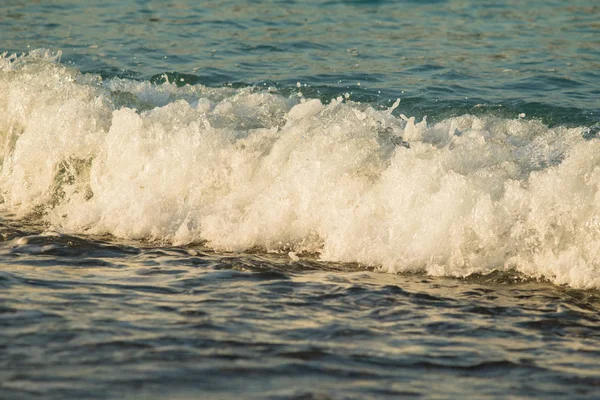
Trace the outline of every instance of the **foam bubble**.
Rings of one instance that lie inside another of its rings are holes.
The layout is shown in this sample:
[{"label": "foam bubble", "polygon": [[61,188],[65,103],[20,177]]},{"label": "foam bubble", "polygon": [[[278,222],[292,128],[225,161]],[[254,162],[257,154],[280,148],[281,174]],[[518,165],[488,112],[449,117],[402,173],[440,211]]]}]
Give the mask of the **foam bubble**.
[{"label": "foam bubble", "polygon": [[320,254],[321,259],[374,265],[387,272],[422,271],[434,275],[464,276],[511,268],[533,277],[544,277],[554,282],[583,288],[600,287],[600,172],[600,141],[583,139],[586,128],[550,128],[537,121],[463,115],[432,124],[404,116],[396,117],[388,110],[380,110],[339,97],[326,105],[317,99],[288,98],[252,89],[208,88],[201,85],[178,87],[171,83],[156,84],[83,75],[56,62],[56,55],[37,52],[26,56],[0,58],[0,124],[2,168],[0,186],[4,209],[22,215],[37,211],[53,229],[67,233],[111,234],[120,237],[184,244],[202,241],[216,249],[239,251],[255,247],[270,251],[284,251],[292,260],[307,252]]}]

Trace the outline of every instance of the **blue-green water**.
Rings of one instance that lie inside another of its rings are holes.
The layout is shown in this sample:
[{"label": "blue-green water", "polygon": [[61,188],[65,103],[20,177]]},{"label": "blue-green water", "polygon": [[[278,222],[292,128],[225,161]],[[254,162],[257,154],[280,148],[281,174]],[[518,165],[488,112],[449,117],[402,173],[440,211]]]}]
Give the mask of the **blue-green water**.
[{"label": "blue-green water", "polygon": [[598,18],[600,11],[595,1],[532,1],[525,3],[517,1],[324,1],[283,2],[107,1],[94,5],[78,1],[40,2],[7,1],[2,7],[2,50],[21,53],[38,47],[63,50],[63,62],[102,76],[122,76],[146,79],[168,72],[181,73],[185,82],[218,85],[229,83],[251,85],[265,82],[282,87],[293,87],[298,81],[311,87],[313,96],[328,98],[349,90],[360,100],[383,103],[402,97],[405,113],[419,117],[426,114],[435,119],[468,112],[494,112],[513,117],[522,112],[550,123],[593,124],[599,122],[600,44]]},{"label": "blue-green water", "polygon": [[252,1],[100,1],[4,1],[0,10],[0,80],[0,399],[164,398],[349,399],[375,398],[598,398],[600,394],[600,140],[600,6],[594,1]]}]

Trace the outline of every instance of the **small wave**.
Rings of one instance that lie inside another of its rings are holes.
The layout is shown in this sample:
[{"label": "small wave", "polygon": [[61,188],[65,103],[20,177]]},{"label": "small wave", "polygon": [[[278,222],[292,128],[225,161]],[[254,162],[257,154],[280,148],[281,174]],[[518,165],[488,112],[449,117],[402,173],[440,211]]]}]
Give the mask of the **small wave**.
[{"label": "small wave", "polygon": [[429,274],[460,277],[497,271],[510,271],[579,288],[600,287],[600,172],[600,142],[589,136],[590,127],[550,127],[534,120],[465,115],[448,118],[432,124],[339,97],[326,102],[296,94],[287,96],[255,88],[210,88],[199,84],[179,86],[166,77],[162,83],[85,75],[58,62],[60,54],[38,51],[22,56],[0,57],[0,190],[3,210],[24,216],[35,214],[53,229],[70,234],[110,234],[122,238],[151,240],[180,244],[203,242],[215,249],[237,251],[255,248],[298,255],[319,253],[322,260],[359,263],[390,272],[423,271]]}]

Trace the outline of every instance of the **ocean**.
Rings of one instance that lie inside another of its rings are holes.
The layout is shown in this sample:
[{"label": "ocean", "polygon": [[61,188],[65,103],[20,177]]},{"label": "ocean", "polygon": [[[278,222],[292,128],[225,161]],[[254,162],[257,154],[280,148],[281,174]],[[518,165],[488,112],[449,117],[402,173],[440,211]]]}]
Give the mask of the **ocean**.
[{"label": "ocean", "polygon": [[276,1],[107,0],[103,2],[4,0],[0,5],[0,399],[306,399],[487,398],[600,399],[600,5],[597,1],[383,0]]}]

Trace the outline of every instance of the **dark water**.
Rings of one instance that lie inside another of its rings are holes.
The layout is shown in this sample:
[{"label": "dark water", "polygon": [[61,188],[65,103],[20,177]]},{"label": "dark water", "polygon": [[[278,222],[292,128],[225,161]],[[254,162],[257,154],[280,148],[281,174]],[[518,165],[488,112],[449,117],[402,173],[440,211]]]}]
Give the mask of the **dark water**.
[{"label": "dark water", "polygon": [[473,277],[463,280],[375,273],[356,266],[305,260],[294,262],[285,257],[256,254],[220,254],[201,247],[154,247],[138,244],[25,232],[3,224],[1,289],[2,398],[270,398],[380,398],[425,397],[432,398],[483,397],[596,398],[600,381],[598,362],[600,294],[596,291],[581,291],[504,276]]},{"label": "dark water", "polygon": [[205,399],[521,398],[600,399],[600,142],[600,7],[596,1],[336,1],[104,1],[100,3],[4,0],[0,8],[0,88],[0,399]]}]

